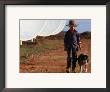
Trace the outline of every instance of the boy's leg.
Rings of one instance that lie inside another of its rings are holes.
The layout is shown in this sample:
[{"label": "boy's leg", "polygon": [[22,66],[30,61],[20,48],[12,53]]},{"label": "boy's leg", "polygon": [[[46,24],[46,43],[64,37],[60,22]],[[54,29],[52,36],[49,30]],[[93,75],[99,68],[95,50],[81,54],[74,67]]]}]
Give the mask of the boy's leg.
[{"label": "boy's leg", "polygon": [[71,55],[70,57],[71,52],[70,54],[71,49],[69,47],[67,50],[67,64],[66,71],[69,72],[69,69],[71,65]]},{"label": "boy's leg", "polygon": [[71,58],[69,57],[67,57],[67,70],[71,65]]},{"label": "boy's leg", "polygon": [[72,61],[73,59],[72,64],[72,71],[75,72],[76,65],[77,59],[77,53],[78,52],[74,51],[72,53]]}]

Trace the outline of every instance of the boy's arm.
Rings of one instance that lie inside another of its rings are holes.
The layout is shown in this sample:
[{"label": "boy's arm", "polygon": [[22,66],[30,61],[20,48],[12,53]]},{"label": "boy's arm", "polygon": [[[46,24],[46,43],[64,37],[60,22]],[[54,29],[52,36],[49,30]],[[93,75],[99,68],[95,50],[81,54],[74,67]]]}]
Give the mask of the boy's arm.
[{"label": "boy's arm", "polygon": [[81,44],[80,39],[80,35],[81,34],[77,33],[77,43],[80,50],[81,50]]}]

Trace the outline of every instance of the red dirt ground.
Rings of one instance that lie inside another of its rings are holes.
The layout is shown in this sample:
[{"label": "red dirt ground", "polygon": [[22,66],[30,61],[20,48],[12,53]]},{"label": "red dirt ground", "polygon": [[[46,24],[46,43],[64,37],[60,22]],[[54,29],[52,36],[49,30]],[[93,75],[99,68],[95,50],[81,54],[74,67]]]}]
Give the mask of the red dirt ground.
[{"label": "red dirt ground", "polygon": [[[33,53],[27,60],[26,58],[27,62],[28,63],[21,63],[20,66],[20,73],[66,73],[66,61],[67,55],[65,50],[64,52],[63,41],[62,44],[59,49],[55,50],[51,50],[50,52],[46,53],[45,54],[41,56],[37,56],[37,55]],[[82,39],[81,41],[82,43],[81,48],[82,48],[80,52],[81,54],[81,52],[85,53],[89,55],[89,60],[88,69],[88,73],[91,73],[91,40],[89,39]],[[76,72],[79,73],[79,66],[77,63]],[[79,55],[79,52],[78,53]]]}]

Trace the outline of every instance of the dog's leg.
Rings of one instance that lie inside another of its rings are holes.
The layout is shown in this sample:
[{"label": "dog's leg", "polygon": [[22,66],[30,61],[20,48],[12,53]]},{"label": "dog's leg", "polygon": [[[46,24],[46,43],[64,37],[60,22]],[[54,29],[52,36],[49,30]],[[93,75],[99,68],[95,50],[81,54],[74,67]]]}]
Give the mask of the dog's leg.
[{"label": "dog's leg", "polygon": [[87,72],[87,66],[88,64],[86,60],[85,69],[86,74]]},{"label": "dog's leg", "polygon": [[80,73],[82,73],[83,69],[82,70],[82,65],[80,65]]},{"label": "dog's leg", "polygon": [[87,72],[87,65],[85,65],[85,72]]}]

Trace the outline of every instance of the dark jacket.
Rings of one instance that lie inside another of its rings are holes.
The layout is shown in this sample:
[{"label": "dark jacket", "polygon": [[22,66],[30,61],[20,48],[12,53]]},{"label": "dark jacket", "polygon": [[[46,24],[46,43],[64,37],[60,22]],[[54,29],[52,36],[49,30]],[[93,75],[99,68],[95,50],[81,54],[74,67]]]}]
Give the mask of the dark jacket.
[{"label": "dark jacket", "polygon": [[64,44],[65,48],[72,48],[76,50],[78,47],[80,40],[80,35],[79,34],[75,29],[74,32],[71,32],[69,29],[65,34],[64,40]]}]

